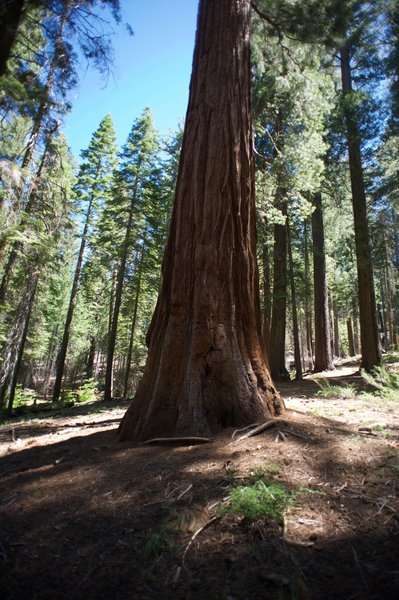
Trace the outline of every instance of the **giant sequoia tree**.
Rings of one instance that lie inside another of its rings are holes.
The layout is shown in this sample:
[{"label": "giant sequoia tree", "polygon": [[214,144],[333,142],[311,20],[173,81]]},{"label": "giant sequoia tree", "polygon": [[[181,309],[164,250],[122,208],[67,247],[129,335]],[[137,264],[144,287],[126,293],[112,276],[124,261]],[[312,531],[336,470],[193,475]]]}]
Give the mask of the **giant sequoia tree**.
[{"label": "giant sequoia tree", "polygon": [[200,4],[189,102],[173,213],[163,266],[163,283],[149,333],[149,354],[144,375],[135,397],[120,426],[120,439],[142,440],[155,435],[206,434],[226,426],[248,423],[281,413],[283,404],[271,381],[261,341],[257,267],[250,97],[250,67],[249,52],[250,0],[201,0]]}]

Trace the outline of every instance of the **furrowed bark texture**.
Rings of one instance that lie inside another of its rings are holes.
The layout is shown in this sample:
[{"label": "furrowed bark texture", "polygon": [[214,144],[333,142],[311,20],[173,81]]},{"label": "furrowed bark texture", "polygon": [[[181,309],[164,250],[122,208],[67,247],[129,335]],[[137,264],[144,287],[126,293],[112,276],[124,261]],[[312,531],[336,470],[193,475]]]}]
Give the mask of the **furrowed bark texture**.
[{"label": "furrowed bark texture", "polygon": [[163,283],[149,334],[149,354],[143,378],[135,397],[120,426],[120,438],[140,441],[154,436],[191,435],[207,435],[224,427],[250,423],[281,413],[284,406],[271,381],[261,340],[256,244],[250,100],[249,86],[250,82],[249,44],[250,0],[201,0],[200,5],[189,102],[174,207],[162,271]]}]

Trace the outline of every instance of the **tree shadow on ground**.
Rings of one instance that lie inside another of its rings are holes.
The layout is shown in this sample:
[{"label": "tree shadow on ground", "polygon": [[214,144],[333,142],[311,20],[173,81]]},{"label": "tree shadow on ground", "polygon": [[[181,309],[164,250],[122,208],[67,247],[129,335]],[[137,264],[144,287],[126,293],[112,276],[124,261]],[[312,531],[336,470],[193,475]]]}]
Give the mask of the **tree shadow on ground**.
[{"label": "tree shadow on ground", "polygon": [[[353,428],[326,418],[289,413],[275,427],[258,436],[244,440],[232,439],[232,429],[217,435],[211,444],[188,447],[134,447],[116,442],[115,430],[87,432],[46,446],[27,447],[0,458],[0,508],[2,520],[0,530],[3,596],[9,600],[21,598],[115,599],[264,599],[393,599],[399,596],[399,530],[398,511],[399,455],[394,442],[382,437],[359,437]],[[303,488],[281,523],[266,517],[255,519],[220,513],[220,507],[227,507],[229,492],[239,484],[248,484],[252,473],[261,471],[291,492]]]}]

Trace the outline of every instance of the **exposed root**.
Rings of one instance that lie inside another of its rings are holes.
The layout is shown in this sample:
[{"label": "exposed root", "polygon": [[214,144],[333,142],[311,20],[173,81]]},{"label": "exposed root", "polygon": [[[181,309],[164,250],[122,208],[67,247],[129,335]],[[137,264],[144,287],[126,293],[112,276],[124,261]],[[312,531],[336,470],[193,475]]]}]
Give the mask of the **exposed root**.
[{"label": "exposed root", "polygon": [[169,437],[153,438],[140,443],[140,445],[144,445],[157,444],[161,445],[165,444],[186,445],[191,445],[207,443],[211,443],[212,440],[209,438],[201,437],[192,437],[175,437],[167,438]]}]

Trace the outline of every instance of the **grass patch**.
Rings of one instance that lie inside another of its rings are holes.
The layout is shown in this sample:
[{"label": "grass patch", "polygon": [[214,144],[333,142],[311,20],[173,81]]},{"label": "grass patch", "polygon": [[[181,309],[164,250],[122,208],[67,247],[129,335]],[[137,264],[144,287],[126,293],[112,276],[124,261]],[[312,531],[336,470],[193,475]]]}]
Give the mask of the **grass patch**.
[{"label": "grass patch", "polygon": [[280,471],[280,466],[274,463],[258,466],[251,470],[246,480],[246,485],[240,485],[231,490],[228,497],[228,503],[219,507],[219,514],[224,515],[235,515],[244,517],[253,520],[260,518],[267,518],[281,523],[285,512],[295,501],[302,494],[307,493],[322,494],[322,492],[303,486],[294,491],[288,490],[285,485],[270,478],[271,475],[276,474]]},{"label": "grass patch", "polygon": [[364,392],[361,397],[368,399],[371,397],[377,397],[383,400],[390,401],[399,401],[399,371],[387,368],[383,366],[376,367],[369,373],[364,370],[361,370],[361,375],[368,385],[375,389],[373,393]]},{"label": "grass patch", "polygon": [[154,533],[144,546],[142,555],[144,564],[147,565],[162,558],[171,559],[175,557],[177,547],[175,537],[165,524],[162,526],[158,532]]},{"label": "grass patch", "polygon": [[253,485],[247,486],[239,486],[231,491],[229,495],[229,502],[227,506],[223,506],[220,510],[221,514],[239,515],[254,520],[262,517],[266,517],[281,522],[285,511],[292,503],[292,496],[282,484],[274,483],[266,483],[261,480],[257,480]]},{"label": "grass patch", "polygon": [[319,385],[320,389],[315,395],[322,398],[330,399],[335,398],[349,399],[353,399],[357,397],[356,389],[352,385],[346,386],[335,385],[331,384],[328,380],[323,379],[314,379],[318,386]]}]

